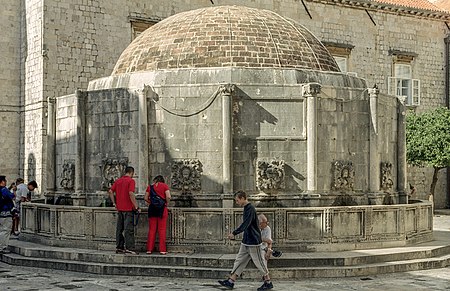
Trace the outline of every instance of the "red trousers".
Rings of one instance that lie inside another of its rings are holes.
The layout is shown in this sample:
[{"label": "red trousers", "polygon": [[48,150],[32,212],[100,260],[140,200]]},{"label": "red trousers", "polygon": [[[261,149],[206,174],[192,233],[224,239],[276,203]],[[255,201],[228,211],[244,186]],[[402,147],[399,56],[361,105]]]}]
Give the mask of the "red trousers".
[{"label": "red trousers", "polygon": [[156,238],[156,232],[158,232],[159,240],[159,252],[167,252],[166,243],[166,230],[168,214],[168,210],[166,206],[163,213],[163,215],[161,218],[157,217],[151,217],[148,219],[149,223],[148,235],[147,244],[147,251],[153,252]]}]

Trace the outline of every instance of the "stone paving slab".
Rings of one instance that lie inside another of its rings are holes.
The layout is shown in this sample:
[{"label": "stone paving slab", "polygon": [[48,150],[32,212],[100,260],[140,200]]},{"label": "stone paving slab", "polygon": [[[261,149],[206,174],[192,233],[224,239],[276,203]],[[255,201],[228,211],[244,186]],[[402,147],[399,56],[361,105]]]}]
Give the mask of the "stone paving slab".
[{"label": "stone paving slab", "polygon": [[[82,290],[130,290],[222,290],[214,279],[198,279],[131,276],[118,276],[91,274],[66,271],[15,266],[0,263],[0,290],[71,290],[75,289]],[[281,280],[274,277],[275,290],[400,290],[410,291],[415,290],[450,290],[450,266],[445,268],[389,274],[376,274],[368,276],[331,278],[313,278],[293,280]],[[443,241],[450,233],[450,211],[444,213],[436,212],[434,226],[438,239]],[[252,279],[245,279],[245,274],[243,279],[237,281],[235,290],[255,290],[262,283]],[[215,254],[205,254],[206,257],[218,258]],[[414,246],[418,249],[430,247],[430,246]],[[430,242],[429,245],[438,245],[442,243]],[[55,249],[48,246],[40,246],[42,248]],[[316,253],[306,253],[311,256]],[[93,250],[84,250],[89,253]],[[399,251],[391,249],[390,251]]]},{"label": "stone paving slab", "polygon": [[[202,279],[169,278],[151,277],[109,276],[53,270],[12,266],[0,262],[0,290],[36,290],[93,290],[106,291],[167,290],[196,290],[207,291],[224,290],[217,285],[216,280]],[[273,278],[275,288],[272,290],[323,290],[327,291],[344,290],[364,290],[403,291],[424,290],[431,291],[450,290],[450,268],[439,269],[392,274],[344,278],[327,278],[305,279],[293,281],[289,280],[285,281]],[[236,281],[235,290],[246,291],[255,290],[262,283],[255,280],[244,280]]]}]

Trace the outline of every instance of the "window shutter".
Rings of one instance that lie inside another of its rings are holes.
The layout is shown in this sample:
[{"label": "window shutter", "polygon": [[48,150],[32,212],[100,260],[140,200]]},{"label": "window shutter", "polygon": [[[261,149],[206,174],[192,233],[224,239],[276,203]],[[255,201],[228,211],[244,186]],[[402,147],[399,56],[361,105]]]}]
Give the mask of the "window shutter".
[{"label": "window shutter", "polygon": [[397,96],[397,78],[393,77],[388,77],[388,94],[391,95]]},{"label": "window shutter", "polygon": [[420,80],[416,79],[412,79],[412,105],[420,105]]}]

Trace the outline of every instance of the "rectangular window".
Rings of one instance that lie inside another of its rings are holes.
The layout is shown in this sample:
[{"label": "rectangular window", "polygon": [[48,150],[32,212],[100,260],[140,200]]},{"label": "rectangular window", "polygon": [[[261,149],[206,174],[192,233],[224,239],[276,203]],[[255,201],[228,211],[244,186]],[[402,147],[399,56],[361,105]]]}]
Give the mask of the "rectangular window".
[{"label": "rectangular window", "polygon": [[337,56],[333,56],[339,67],[342,73],[343,71],[343,73],[347,72],[347,65],[348,59],[347,57]]},{"label": "rectangular window", "polygon": [[332,55],[336,62],[339,68],[342,73],[345,73],[351,76],[356,76],[358,75],[354,72],[348,72],[351,68],[350,58],[351,52],[354,47],[353,45],[346,43],[338,43],[326,41],[322,42],[329,52]]},{"label": "rectangular window", "polygon": [[160,21],[162,19],[155,17],[151,17],[147,18],[147,17],[130,16],[129,18],[131,25],[131,36],[133,41],[136,38],[143,32],[147,29]]},{"label": "rectangular window", "polygon": [[389,77],[388,88],[388,94],[393,95],[404,97],[406,101],[406,105],[417,106],[420,104],[420,80],[412,79],[412,69],[410,64],[394,64],[394,77]]}]

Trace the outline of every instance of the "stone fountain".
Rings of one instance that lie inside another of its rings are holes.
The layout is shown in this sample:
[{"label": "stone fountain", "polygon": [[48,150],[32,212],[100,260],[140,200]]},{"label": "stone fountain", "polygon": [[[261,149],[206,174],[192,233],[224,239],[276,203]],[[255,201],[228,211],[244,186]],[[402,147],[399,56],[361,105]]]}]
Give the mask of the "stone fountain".
[{"label": "stone fountain", "polygon": [[[115,212],[113,208],[101,207],[106,191],[127,165],[135,167],[138,193],[141,200],[151,177],[160,174],[166,177],[174,197],[169,219],[168,242],[170,249],[182,251],[234,252],[239,243],[226,240],[226,234],[240,223],[242,209],[233,207],[233,191],[245,190],[256,207],[269,218],[277,245],[283,249],[297,251],[342,250],[389,246],[401,246],[432,239],[432,204],[427,202],[408,203],[406,192],[405,106],[397,97],[381,94],[375,86],[368,86],[363,79],[341,73],[333,58],[319,40],[301,24],[270,11],[236,6],[219,6],[180,13],[164,20],[145,31],[127,47],[120,57],[111,76],[91,81],[87,90],[49,100],[49,149],[52,153],[47,174],[51,178],[47,198],[65,197],[72,205],[29,203],[23,206],[23,238],[49,244],[104,249],[114,249]],[[143,249],[147,234],[147,218],[142,214],[137,230],[138,243]]]}]

